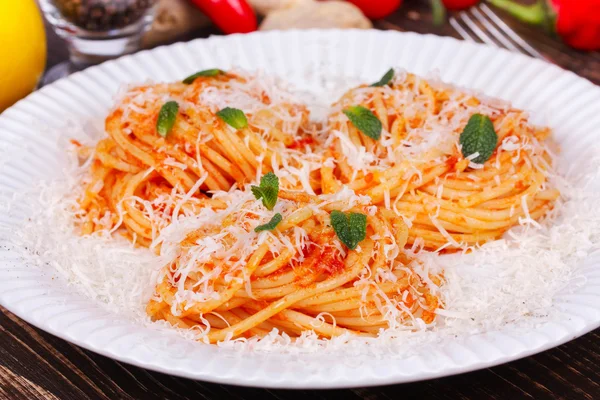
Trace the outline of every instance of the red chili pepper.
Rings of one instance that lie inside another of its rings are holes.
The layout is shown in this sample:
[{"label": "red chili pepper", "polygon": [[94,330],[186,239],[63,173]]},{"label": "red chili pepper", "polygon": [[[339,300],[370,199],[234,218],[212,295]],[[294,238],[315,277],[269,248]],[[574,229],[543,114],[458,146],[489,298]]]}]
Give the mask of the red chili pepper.
[{"label": "red chili pepper", "polygon": [[539,25],[546,25],[554,29],[563,40],[567,44],[574,48],[582,50],[600,50],[600,0],[539,0],[533,5],[528,6],[516,3],[510,0],[490,0],[491,4],[507,11],[519,19],[528,23]]},{"label": "red chili pepper", "polygon": [[449,10],[451,10],[455,11],[465,9],[473,6],[480,2],[480,0],[442,0],[443,5]]},{"label": "red chili pepper", "polygon": [[246,0],[190,0],[199,8],[226,34],[237,33],[247,33],[257,30],[257,21],[256,16],[253,10]]},{"label": "red chili pepper", "polygon": [[363,13],[366,17],[373,19],[380,19],[385,17],[389,15],[399,8],[402,4],[402,0],[347,0],[357,6]]}]

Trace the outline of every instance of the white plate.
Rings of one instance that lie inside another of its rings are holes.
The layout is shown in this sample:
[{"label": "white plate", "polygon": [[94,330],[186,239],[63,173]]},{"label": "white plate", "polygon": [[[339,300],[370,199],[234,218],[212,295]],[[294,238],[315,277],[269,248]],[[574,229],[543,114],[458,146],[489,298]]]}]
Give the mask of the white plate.
[{"label": "white plate", "polygon": [[[564,157],[574,157],[578,151],[599,140],[600,122],[600,89],[587,81],[549,64],[505,51],[446,38],[405,33],[373,31],[315,31],[261,33],[210,38],[146,51],[92,68],[44,88],[18,103],[0,116],[0,192],[7,194],[58,174],[62,154],[56,144],[65,120],[105,116],[119,85],[149,79],[162,81],[177,80],[198,69],[218,67],[225,69],[235,66],[250,70],[259,69],[281,76],[295,84],[315,88],[323,86],[322,76],[375,81],[390,65],[401,66],[420,75],[436,69],[443,80],[483,91],[487,94],[510,100],[517,106],[530,110],[555,129],[556,138],[564,144]],[[600,253],[589,256],[579,270],[588,280],[574,294],[556,297],[554,306],[568,311],[571,317],[540,326],[524,333],[496,332],[472,336],[444,347],[434,346],[407,358],[375,357],[343,362],[330,355],[296,355],[253,353],[239,357],[227,350],[188,341],[178,336],[137,325],[117,315],[112,315],[93,302],[75,292],[53,274],[25,264],[19,256],[23,249],[9,249],[1,238],[15,229],[27,215],[0,212],[0,304],[28,322],[48,332],[93,351],[131,364],[175,375],[208,381],[251,386],[291,388],[335,388],[398,383],[449,375],[495,365],[536,353],[576,338],[600,325]],[[14,155],[13,149],[26,149],[21,158]],[[41,120],[48,130],[35,129]]]}]

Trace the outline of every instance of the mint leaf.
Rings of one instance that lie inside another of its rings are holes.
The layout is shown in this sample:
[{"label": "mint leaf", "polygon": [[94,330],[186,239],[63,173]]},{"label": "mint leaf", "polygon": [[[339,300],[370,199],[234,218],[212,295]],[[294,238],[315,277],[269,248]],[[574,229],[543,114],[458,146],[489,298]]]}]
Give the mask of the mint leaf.
[{"label": "mint leaf", "polygon": [[248,124],[247,119],[243,111],[235,108],[226,107],[215,114],[226,123],[236,129],[241,129],[245,128]]},{"label": "mint leaf", "polygon": [[372,87],[381,87],[386,85],[393,79],[394,75],[394,69],[390,68],[382,77],[380,80],[370,85]]},{"label": "mint leaf", "polygon": [[182,81],[185,84],[190,84],[194,82],[198,77],[212,77],[223,73],[225,72],[219,69],[208,69],[206,70],[200,71],[189,76]]},{"label": "mint leaf", "polygon": [[349,215],[337,210],[333,210],[330,214],[330,218],[331,224],[336,234],[342,243],[352,250],[356,249],[358,243],[365,239],[366,235],[366,225],[367,219],[366,215],[359,213],[350,213]]},{"label": "mint leaf", "polygon": [[159,112],[156,128],[159,135],[165,138],[171,130],[174,125],[179,108],[178,102],[173,101],[169,101],[162,106]]},{"label": "mint leaf", "polygon": [[349,219],[350,235],[352,243],[356,243],[352,249],[354,249],[358,243],[365,239],[366,235],[366,229],[367,217],[365,214],[357,213],[349,213]]},{"label": "mint leaf", "polygon": [[269,172],[261,178],[259,186],[252,185],[251,190],[256,199],[261,199],[263,204],[268,210],[272,210],[276,203],[279,190],[279,179],[273,172]]},{"label": "mint leaf", "polygon": [[470,118],[463,131],[460,136],[459,141],[462,147],[462,153],[465,158],[478,152],[478,156],[471,161],[478,164],[482,164],[490,158],[497,146],[498,138],[492,122],[489,117],[479,114],[473,114]]},{"label": "mint leaf", "polygon": [[349,119],[352,124],[360,131],[364,134],[376,140],[379,140],[381,136],[382,124],[380,120],[368,109],[362,106],[361,105],[347,107],[343,112]]},{"label": "mint leaf", "polygon": [[269,230],[273,230],[282,220],[282,216],[280,213],[276,213],[268,223],[261,225],[257,226],[254,230],[255,232],[259,232]]}]

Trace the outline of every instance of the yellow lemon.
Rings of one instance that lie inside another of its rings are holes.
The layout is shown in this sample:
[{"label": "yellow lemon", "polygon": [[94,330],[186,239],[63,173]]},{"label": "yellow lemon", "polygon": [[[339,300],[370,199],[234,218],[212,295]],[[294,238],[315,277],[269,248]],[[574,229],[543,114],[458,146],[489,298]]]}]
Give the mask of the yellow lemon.
[{"label": "yellow lemon", "polygon": [[46,40],[43,22],[35,0],[0,0],[0,47],[3,55],[0,59],[0,112],[28,94],[34,89],[45,68],[46,58]]}]

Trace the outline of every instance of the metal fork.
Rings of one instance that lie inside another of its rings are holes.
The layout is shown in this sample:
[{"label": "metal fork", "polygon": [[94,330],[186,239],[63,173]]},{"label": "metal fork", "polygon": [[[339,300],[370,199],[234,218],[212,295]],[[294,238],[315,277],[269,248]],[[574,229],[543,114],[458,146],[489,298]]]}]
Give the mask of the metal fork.
[{"label": "metal fork", "polygon": [[475,6],[466,11],[462,11],[455,16],[450,17],[449,21],[451,25],[463,39],[475,42],[482,42],[494,46],[504,48],[540,59],[550,61],[530,45],[504,22],[485,4],[480,4],[479,6]]}]

